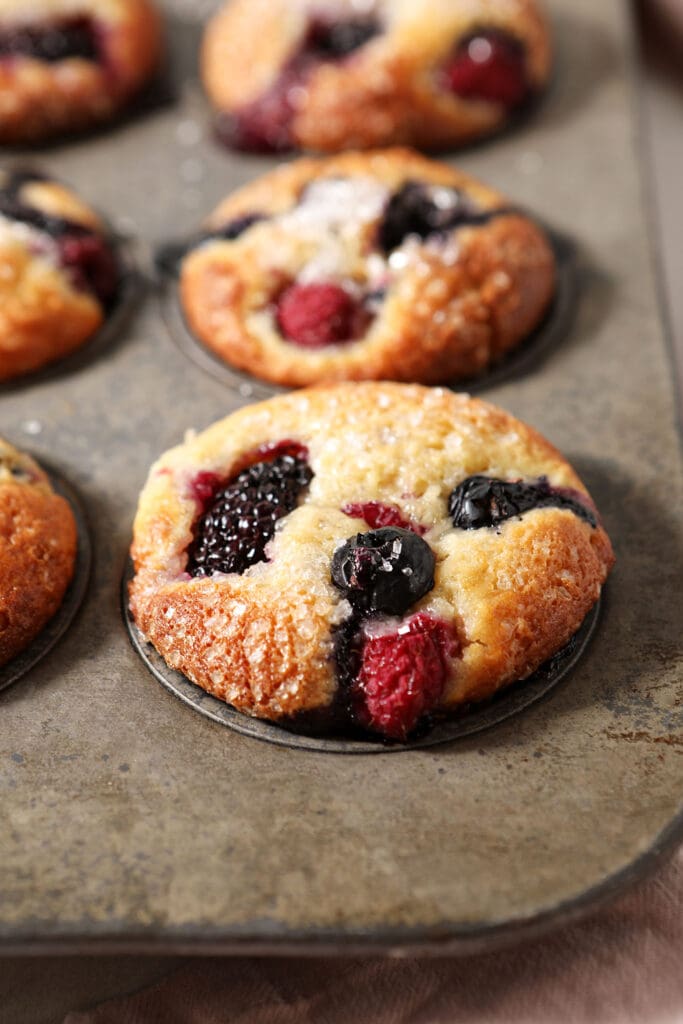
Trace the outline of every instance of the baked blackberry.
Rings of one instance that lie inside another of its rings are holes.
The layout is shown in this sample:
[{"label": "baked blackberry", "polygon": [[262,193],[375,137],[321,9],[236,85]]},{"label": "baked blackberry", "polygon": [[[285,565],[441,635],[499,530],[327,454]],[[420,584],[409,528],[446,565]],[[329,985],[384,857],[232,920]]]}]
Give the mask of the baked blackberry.
[{"label": "baked blackberry", "polygon": [[241,472],[235,479],[217,491],[208,508],[195,525],[193,542],[188,551],[187,572],[194,577],[207,577],[219,573],[243,573],[251,566],[267,559],[265,549],[275,532],[277,522],[296,508],[301,494],[311,481],[313,474],[304,457],[297,455],[282,455],[273,459],[257,462]]},{"label": "baked blackberry", "polygon": [[494,527],[507,520],[536,508],[556,508],[567,509],[586,521],[593,527],[597,526],[596,517],[586,503],[563,490],[552,487],[546,477],[532,482],[503,480],[475,474],[459,484],[450,494],[448,506],[453,525],[457,528],[469,530]]}]

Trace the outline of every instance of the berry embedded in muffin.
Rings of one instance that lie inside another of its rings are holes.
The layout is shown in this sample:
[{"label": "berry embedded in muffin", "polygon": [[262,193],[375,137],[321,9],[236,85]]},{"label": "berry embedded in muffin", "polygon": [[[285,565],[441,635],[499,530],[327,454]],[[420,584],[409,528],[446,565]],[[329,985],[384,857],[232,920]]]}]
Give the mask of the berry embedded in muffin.
[{"label": "berry embedded in muffin", "polygon": [[412,4],[397,0],[372,0],[360,6],[347,0],[332,0],[323,6],[315,0],[231,0],[208,25],[203,46],[202,71],[206,90],[217,112],[217,136],[231,148],[262,153],[280,153],[299,148],[328,152],[408,143],[424,149],[454,147],[502,128],[544,88],[550,74],[551,50],[548,28],[533,0],[450,0],[425,0]]},{"label": "berry embedded in muffin", "polygon": [[164,246],[157,259],[164,270],[179,270],[182,306],[189,328],[199,340],[226,362],[271,383],[298,386],[336,380],[389,379],[435,383],[456,381],[479,374],[525,340],[542,321],[555,292],[555,259],[544,230],[500,195],[451,168],[405,150],[389,150],[316,160],[306,159],[287,165],[244,187],[222,203],[202,230],[185,244]]},{"label": "berry embedded in muffin", "polygon": [[161,48],[160,22],[155,9],[148,0],[110,0],[104,5],[91,0],[56,0],[28,5],[22,0],[5,0],[0,11],[0,94],[4,98],[0,108],[0,144],[32,143],[88,128],[110,120],[119,113],[150,79],[158,64]]},{"label": "berry embedded in muffin", "polygon": [[28,171],[0,172],[0,258],[4,272],[0,279],[0,382],[41,368],[66,356],[87,342],[103,324],[119,293],[121,273],[114,245],[96,214],[68,189],[37,172]]},{"label": "berry embedded in muffin", "polygon": [[77,528],[70,506],[64,499],[54,493],[44,471],[30,458],[0,438],[0,666],[6,664],[28,646],[58,610],[74,573],[77,541]]},{"label": "berry embedded in muffin", "polygon": [[153,467],[138,504],[132,552],[136,573],[130,588],[131,611],[140,630],[167,662],[203,689],[247,714],[291,727],[350,737],[360,735],[405,742],[445,715],[492,696],[511,683],[528,677],[569,643],[598,598],[613,561],[610,543],[591,499],[570,466],[540,435],[494,406],[446,391],[398,384],[362,382],[292,393],[243,409],[166,455]]}]

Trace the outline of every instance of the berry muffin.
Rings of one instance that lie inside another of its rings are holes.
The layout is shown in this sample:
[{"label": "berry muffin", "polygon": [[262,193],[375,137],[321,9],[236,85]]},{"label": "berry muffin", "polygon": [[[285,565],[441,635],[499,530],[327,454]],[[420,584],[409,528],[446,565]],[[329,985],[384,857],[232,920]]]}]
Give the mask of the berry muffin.
[{"label": "berry muffin", "polygon": [[69,354],[87,342],[101,326],[118,292],[120,275],[115,251],[102,223],[93,211],[67,188],[36,173],[28,171],[0,172],[0,382],[41,368]]},{"label": "berry muffin", "polygon": [[157,65],[160,51],[160,26],[158,16],[148,0],[31,0],[3,0],[0,9],[0,144],[32,143],[86,128],[112,119],[151,77]]},{"label": "berry muffin", "polygon": [[206,90],[217,112],[217,136],[233,148],[258,152],[281,152],[299,148],[327,152],[405,143],[426,149],[454,147],[501,129],[546,86],[552,57],[548,29],[533,0],[337,0],[233,0],[209,23],[203,47],[202,68]]},{"label": "berry muffin", "polygon": [[434,383],[454,381],[479,373],[525,339],[542,319],[554,294],[556,271],[552,248],[540,227],[496,193],[454,169],[404,149],[297,160],[242,188],[219,206],[202,232],[181,255],[181,301],[190,330],[224,361],[273,383],[296,386],[346,379],[388,379]]},{"label": "berry muffin", "polygon": [[0,439],[0,666],[5,664],[29,645],[58,610],[74,573],[77,542],[77,529],[73,514],[67,501],[53,492],[46,475],[32,459]]},{"label": "berry muffin", "polygon": [[135,571],[129,601],[137,627],[169,664],[205,690],[248,714],[300,729],[349,733],[359,729],[392,740],[406,740],[428,720],[487,698],[515,680],[524,679],[566,645],[596,601],[613,562],[611,546],[591,498],[570,466],[543,437],[496,407],[451,391],[388,383],[334,385],[291,393],[242,409],[162,457],[152,469],[140,499],[132,549]]}]

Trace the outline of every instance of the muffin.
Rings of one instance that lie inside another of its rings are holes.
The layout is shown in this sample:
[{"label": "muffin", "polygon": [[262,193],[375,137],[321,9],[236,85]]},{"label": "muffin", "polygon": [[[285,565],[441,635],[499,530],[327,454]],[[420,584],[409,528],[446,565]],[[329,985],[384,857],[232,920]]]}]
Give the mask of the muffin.
[{"label": "muffin", "polygon": [[158,63],[160,52],[160,25],[157,13],[148,0],[30,0],[3,0],[0,12],[0,144],[33,143],[80,130],[111,120],[149,80]]},{"label": "muffin", "polygon": [[271,383],[298,386],[341,380],[384,379],[429,383],[452,382],[480,373],[526,339],[541,322],[555,293],[556,273],[554,254],[543,229],[499,194],[454,169],[401,149],[297,161],[275,170],[231,195],[212,215],[204,231],[183,248],[162,254],[162,259],[179,258],[181,300],[186,322],[195,336],[224,361]]},{"label": "muffin", "polygon": [[130,609],[142,634],[171,666],[207,692],[245,713],[292,728],[351,735],[359,730],[390,740],[405,741],[427,722],[491,697],[513,681],[525,679],[569,642],[596,601],[613,562],[612,549],[593,502],[571,467],[542,436],[496,407],[451,391],[388,383],[333,385],[290,393],[238,411],[165,455],[153,466],[139,501],[132,548],[135,575],[130,587]]},{"label": "muffin", "polygon": [[531,0],[340,0],[231,0],[207,27],[202,56],[204,86],[217,112],[217,134],[230,147],[249,151],[280,152],[300,148],[326,152],[400,144],[413,145],[423,149],[451,148],[498,131],[518,115],[546,85],[552,64],[548,26]]},{"label": "muffin", "polygon": [[30,458],[0,438],[0,665],[4,665],[28,646],[58,610],[74,573],[77,543],[77,529],[73,514],[67,501],[54,493],[45,472]]},{"label": "muffin", "polygon": [[120,274],[114,246],[98,216],[68,188],[32,171],[0,172],[0,381],[5,381],[39,369],[70,354],[90,339],[102,325],[118,293]]}]

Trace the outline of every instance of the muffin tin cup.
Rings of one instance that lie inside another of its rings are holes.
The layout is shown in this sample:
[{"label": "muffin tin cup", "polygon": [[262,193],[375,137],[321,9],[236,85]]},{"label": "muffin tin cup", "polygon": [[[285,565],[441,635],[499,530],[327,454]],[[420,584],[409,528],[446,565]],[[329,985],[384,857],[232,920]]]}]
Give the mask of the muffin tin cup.
[{"label": "muffin tin cup", "polygon": [[[454,390],[476,393],[528,373],[568,336],[575,318],[580,294],[576,252],[573,241],[543,224],[544,229],[551,242],[557,265],[557,287],[552,303],[539,326],[516,348],[487,370],[473,377],[443,383]],[[202,343],[190,329],[183,312],[176,275],[156,263],[160,280],[159,295],[162,317],[172,340],[190,361],[228,388],[242,400],[265,400],[292,389],[264,381],[227,363]]]},{"label": "muffin tin cup", "polygon": [[117,296],[100,329],[77,349],[63,358],[36,370],[0,383],[0,396],[5,393],[52,380],[73,372],[102,357],[123,333],[144,290],[144,278],[136,254],[136,244],[133,239],[111,232],[109,236],[117,255],[121,274],[121,281]]},{"label": "muffin tin cup", "polygon": [[528,678],[512,684],[493,698],[436,723],[429,733],[406,743],[351,739],[308,735],[294,732],[273,723],[244,714],[195,685],[183,674],[169,667],[150,642],[146,640],[134,622],[128,603],[128,586],[134,575],[132,564],[129,559],[122,581],[122,612],[132,646],[156,680],[192,709],[217,723],[248,737],[295,749],[334,754],[376,754],[399,753],[432,747],[465,738],[493,727],[542,699],[568,676],[584,654],[596,630],[600,615],[601,599],[596,603],[568,644]]},{"label": "muffin tin cup", "polygon": [[0,692],[14,684],[47,655],[69,629],[84,599],[88,586],[92,562],[92,544],[84,511],[78,496],[73,488],[62,475],[41,461],[42,466],[48,474],[50,482],[55,492],[67,500],[75,518],[77,529],[77,547],[74,574],[59,609],[33,641],[9,662],[0,668]]}]

